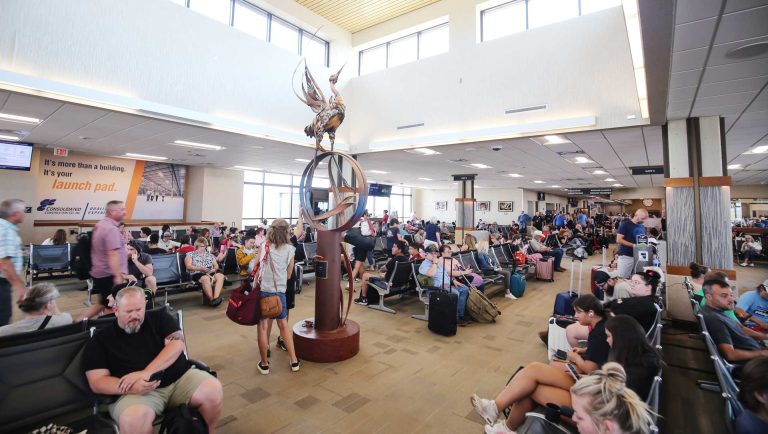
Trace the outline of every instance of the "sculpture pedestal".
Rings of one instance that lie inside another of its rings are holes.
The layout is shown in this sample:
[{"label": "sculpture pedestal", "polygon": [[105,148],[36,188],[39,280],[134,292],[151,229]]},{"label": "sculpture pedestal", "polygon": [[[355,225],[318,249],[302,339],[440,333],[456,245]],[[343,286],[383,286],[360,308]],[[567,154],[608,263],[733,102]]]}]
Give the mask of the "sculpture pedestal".
[{"label": "sculpture pedestal", "polygon": [[[359,350],[359,343],[360,329],[357,323],[348,319],[345,326],[331,331],[321,331],[314,328],[303,327],[304,321],[300,321],[293,326],[293,334],[296,353],[300,359],[319,363],[336,362],[348,359],[356,355]],[[314,318],[308,318],[307,321],[314,321]]]}]

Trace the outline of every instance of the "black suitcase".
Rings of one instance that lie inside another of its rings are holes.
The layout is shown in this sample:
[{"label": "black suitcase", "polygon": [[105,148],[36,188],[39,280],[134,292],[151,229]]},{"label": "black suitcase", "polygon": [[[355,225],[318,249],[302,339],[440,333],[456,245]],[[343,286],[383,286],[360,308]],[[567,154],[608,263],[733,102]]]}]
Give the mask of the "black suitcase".
[{"label": "black suitcase", "polygon": [[458,295],[454,293],[440,290],[436,288],[430,292],[429,301],[428,329],[435,333],[446,336],[452,336],[456,334],[457,328],[457,317]]}]

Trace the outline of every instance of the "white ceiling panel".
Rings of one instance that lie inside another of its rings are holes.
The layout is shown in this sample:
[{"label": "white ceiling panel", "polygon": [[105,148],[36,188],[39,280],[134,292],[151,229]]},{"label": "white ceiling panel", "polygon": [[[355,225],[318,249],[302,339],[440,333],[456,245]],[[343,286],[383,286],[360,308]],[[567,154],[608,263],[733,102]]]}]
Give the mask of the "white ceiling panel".
[{"label": "white ceiling panel", "polygon": [[90,123],[111,113],[105,110],[70,104],[65,104],[65,106],[47,119],[33,130],[31,135],[26,139],[34,143],[53,144],[57,144],[57,141],[62,138]]},{"label": "white ceiling panel", "polygon": [[[726,56],[730,51],[746,45],[754,44],[755,43],[768,41],[768,37],[764,36],[727,43],[713,46],[708,62],[708,66],[717,66],[740,61],[741,60]],[[763,53],[749,58],[750,60],[768,57],[768,53]]]},{"label": "white ceiling panel", "polygon": [[7,98],[4,105],[0,111],[4,113],[9,114],[32,117],[40,119],[46,119],[63,105],[61,102],[47,99],[42,99],[37,97],[14,93]]},{"label": "white ceiling panel", "polygon": [[82,137],[88,137],[95,140],[99,139],[137,125],[146,122],[145,118],[137,116],[114,112],[91,123],[61,139],[61,143],[69,143],[74,140],[80,141]]},{"label": "white ceiling panel", "polygon": [[693,103],[692,99],[687,100],[675,101],[669,101],[668,106],[668,110],[671,112],[682,112],[687,115]]},{"label": "white ceiling panel", "polygon": [[741,105],[744,107],[754,98],[757,93],[756,91],[751,91],[747,92],[743,92],[709,97],[701,97],[697,98],[694,108],[699,108],[719,106],[732,106]]},{"label": "white ceiling panel", "polygon": [[691,70],[699,69],[703,68],[707,57],[708,48],[706,47],[697,49],[674,52],[673,55],[672,72],[681,72]]},{"label": "white ceiling panel", "polygon": [[671,74],[670,84],[670,88],[672,89],[695,86],[698,84],[699,78],[701,75],[701,70],[695,70],[691,71],[687,71],[675,73]]},{"label": "white ceiling panel", "polygon": [[715,41],[715,44],[721,44],[736,41],[740,41],[765,35],[766,31],[766,23],[768,23],[768,6],[765,6],[723,15],[719,27]]},{"label": "white ceiling panel", "polygon": [[737,105],[733,106],[725,106],[703,107],[695,107],[693,111],[691,112],[691,116],[697,117],[700,116],[712,116],[725,115],[738,114],[744,109],[745,105]]},{"label": "white ceiling panel", "polygon": [[696,86],[691,86],[682,88],[670,89],[669,94],[669,101],[692,101],[695,95],[696,91]]},{"label": "white ceiling panel", "polygon": [[717,16],[723,0],[677,0],[676,11],[676,22],[682,24],[700,20]]},{"label": "white ceiling panel", "polygon": [[724,65],[711,67],[707,67],[704,74],[703,83],[709,83],[761,76],[765,75],[768,70],[768,58],[750,60]]},{"label": "white ceiling panel", "polygon": [[729,13],[736,12],[741,10],[750,9],[766,5],[768,5],[768,0],[731,0],[726,3],[726,7],[724,13],[728,14]]},{"label": "white ceiling panel", "polygon": [[766,91],[767,88],[763,88],[762,92],[749,107],[746,112],[761,112],[768,111],[768,91]]},{"label": "white ceiling panel", "polygon": [[702,84],[699,90],[698,97],[703,98],[728,94],[751,91],[761,88],[768,80],[768,75],[761,76],[736,80]]},{"label": "white ceiling panel", "polygon": [[708,46],[710,37],[715,28],[716,22],[716,18],[710,18],[689,23],[676,25],[674,39],[674,52],[696,49]]}]

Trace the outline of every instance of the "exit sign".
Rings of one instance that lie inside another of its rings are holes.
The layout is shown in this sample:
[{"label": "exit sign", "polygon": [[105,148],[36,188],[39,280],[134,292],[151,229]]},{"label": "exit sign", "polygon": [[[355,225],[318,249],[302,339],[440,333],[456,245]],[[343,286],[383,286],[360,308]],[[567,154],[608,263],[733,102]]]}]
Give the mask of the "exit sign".
[{"label": "exit sign", "polygon": [[63,157],[67,157],[68,155],[68,149],[55,147],[57,148],[54,148],[54,155],[56,156]]}]

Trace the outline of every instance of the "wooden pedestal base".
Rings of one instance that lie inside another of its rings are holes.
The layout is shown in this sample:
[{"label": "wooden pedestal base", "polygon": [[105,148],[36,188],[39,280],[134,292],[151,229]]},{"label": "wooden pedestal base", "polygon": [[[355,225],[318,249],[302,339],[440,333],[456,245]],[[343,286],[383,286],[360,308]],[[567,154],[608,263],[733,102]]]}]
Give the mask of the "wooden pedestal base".
[{"label": "wooden pedestal base", "polygon": [[[294,343],[297,355],[300,359],[320,363],[336,362],[348,359],[356,355],[359,350],[360,329],[357,323],[348,319],[344,327],[331,331],[319,331],[313,328],[304,327],[305,320],[297,322],[293,327]],[[308,318],[307,321],[314,321],[314,318]]]}]

